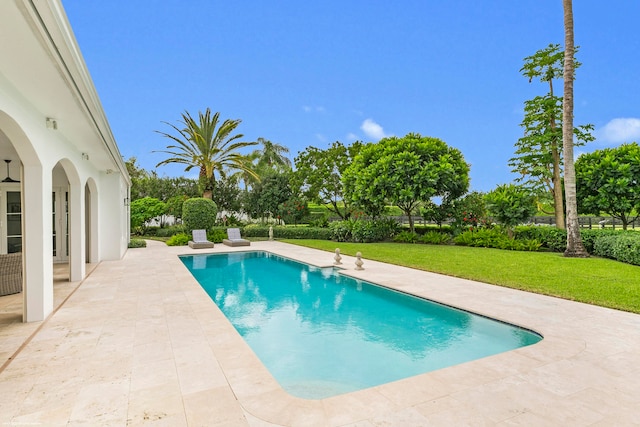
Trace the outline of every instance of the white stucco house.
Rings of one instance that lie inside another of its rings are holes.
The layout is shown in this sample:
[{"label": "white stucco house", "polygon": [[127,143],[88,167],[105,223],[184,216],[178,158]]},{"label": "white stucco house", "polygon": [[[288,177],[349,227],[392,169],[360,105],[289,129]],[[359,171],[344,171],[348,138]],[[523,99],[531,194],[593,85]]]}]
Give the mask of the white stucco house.
[{"label": "white stucco house", "polygon": [[130,179],[60,0],[1,0],[0,5],[0,254],[22,252],[23,293],[23,321],[41,321],[53,311],[53,263],[69,263],[69,281],[82,280],[86,273],[86,264],[123,258],[129,241],[129,199]]}]

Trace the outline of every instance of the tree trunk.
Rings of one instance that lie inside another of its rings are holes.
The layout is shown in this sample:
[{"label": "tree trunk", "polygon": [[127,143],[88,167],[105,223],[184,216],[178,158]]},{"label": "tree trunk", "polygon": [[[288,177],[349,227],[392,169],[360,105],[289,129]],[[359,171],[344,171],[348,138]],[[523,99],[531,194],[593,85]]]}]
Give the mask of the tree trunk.
[{"label": "tree trunk", "polygon": [[559,149],[557,146],[553,148],[552,153],[554,163],[553,168],[553,188],[554,208],[554,212],[556,227],[560,229],[565,229],[565,218],[564,214],[562,180],[561,181],[560,162]]},{"label": "tree trunk", "polygon": [[577,212],[576,183],[573,148],[573,107],[574,57],[574,29],[572,5],[572,0],[563,0],[565,36],[564,69],[563,123],[563,148],[565,168],[564,175],[565,183],[567,239],[567,247],[563,256],[572,257],[589,257],[583,245],[581,238]]},{"label": "tree trunk", "polygon": [[410,229],[410,232],[415,232],[414,223],[413,219],[411,214],[413,209],[408,209],[410,210],[405,210],[404,212],[408,217]]}]

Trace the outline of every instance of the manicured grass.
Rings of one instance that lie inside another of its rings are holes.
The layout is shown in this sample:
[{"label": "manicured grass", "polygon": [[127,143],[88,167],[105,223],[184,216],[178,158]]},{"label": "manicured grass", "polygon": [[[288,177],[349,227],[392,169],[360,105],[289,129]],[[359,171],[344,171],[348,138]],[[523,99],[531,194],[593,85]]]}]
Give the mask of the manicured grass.
[{"label": "manicured grass", "polygon": [[566,258],[558,253],[506,251],[497,249],[392,243],[373,243],[363,244],[313,240],[285,240],[289,243],[325,250],[332,252],[338,247],[344,255],[354,255],[358,251],[362,252],[365,263],[369,259],[493,284],[636,313],[640,313],[640,267],[606,259],[593,257],[586,259]]}]

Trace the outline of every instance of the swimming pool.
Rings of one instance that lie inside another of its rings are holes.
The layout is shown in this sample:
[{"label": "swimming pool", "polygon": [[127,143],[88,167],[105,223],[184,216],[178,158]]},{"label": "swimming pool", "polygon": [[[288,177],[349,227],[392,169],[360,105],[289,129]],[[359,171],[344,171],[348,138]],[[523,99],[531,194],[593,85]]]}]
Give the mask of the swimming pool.
[{"label": "swimming pool", "polygon": [[295,397],[319,399],[378,385],[536,343],[543,338],[533,332],[484,317],[341,275],[335,268],[318,268],[262,251],[219,254],[180,256],[182,261],[283,388]]}]

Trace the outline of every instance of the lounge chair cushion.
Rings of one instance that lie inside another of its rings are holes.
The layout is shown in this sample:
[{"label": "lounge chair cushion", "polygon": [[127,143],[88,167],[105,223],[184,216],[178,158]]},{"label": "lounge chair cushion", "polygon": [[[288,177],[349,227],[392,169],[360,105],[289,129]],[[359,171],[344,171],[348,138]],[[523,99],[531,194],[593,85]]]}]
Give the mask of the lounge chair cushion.
[{"label": "lounge chair cushion", "polygon": [[227,231],[228,239],[223,239],[223,244],[234,247],[237,246],[250,246],[250,241],[242,238],[240,232],[239,228],[228,228]]},{"label": "lounge chair cushion", "polygon": [[3,254],[0,255],[0,296],[22,292],[22,253]]},{"label": "lounge chair cushion", "polygon": [[192,233],[193,240],[188,242],[189,247],[195,249],[212,248],[214,247],[214,243],[207,240],[206,230],[193,230]]}]

